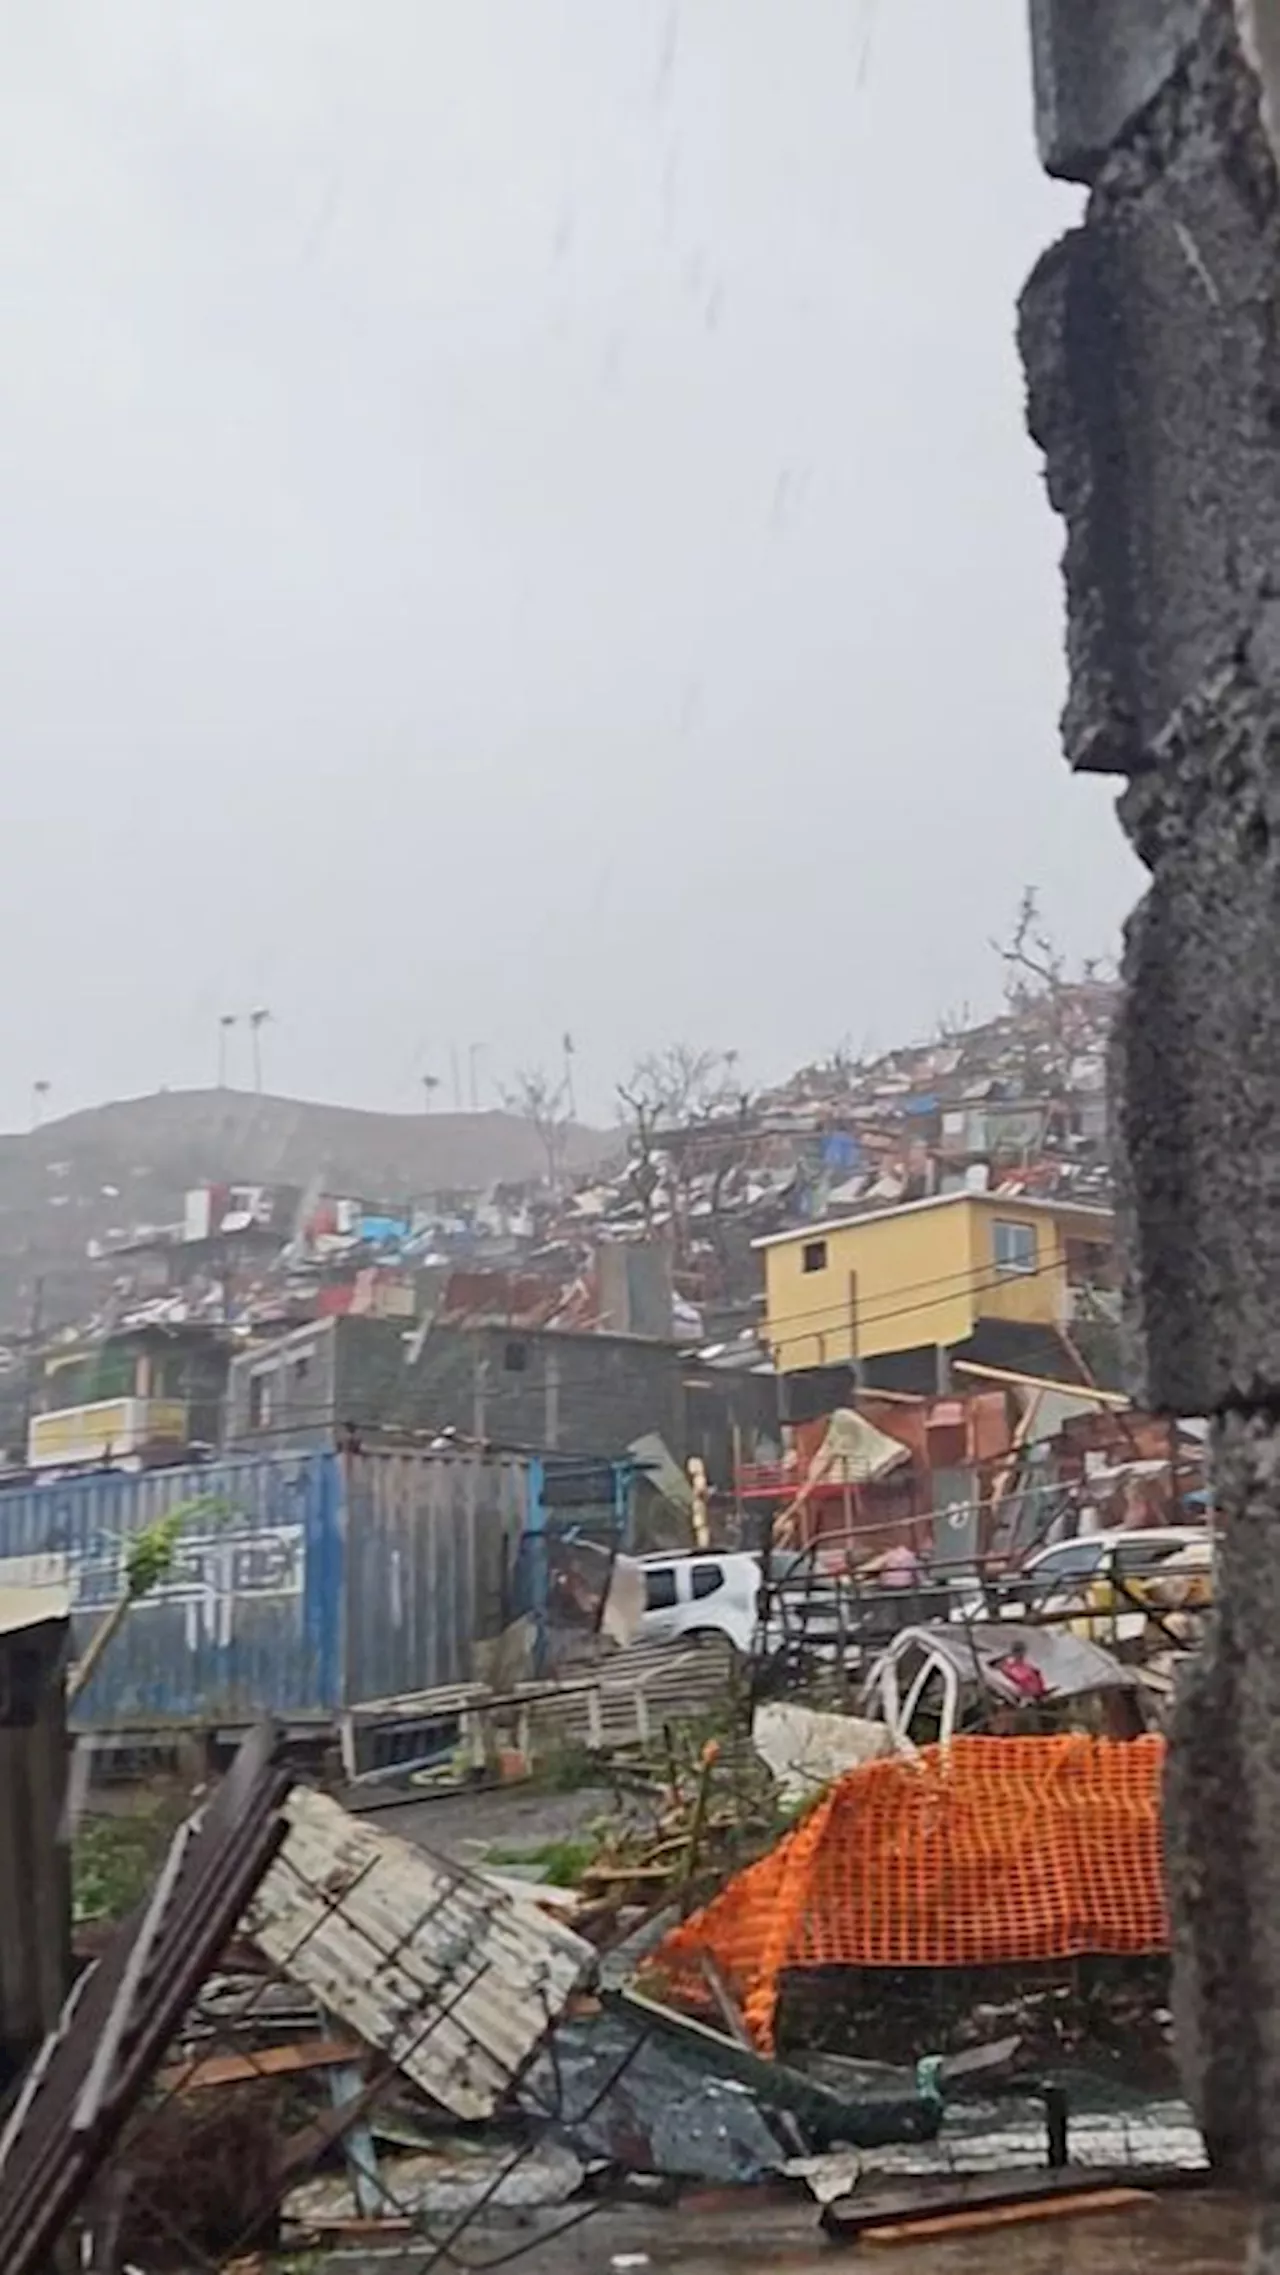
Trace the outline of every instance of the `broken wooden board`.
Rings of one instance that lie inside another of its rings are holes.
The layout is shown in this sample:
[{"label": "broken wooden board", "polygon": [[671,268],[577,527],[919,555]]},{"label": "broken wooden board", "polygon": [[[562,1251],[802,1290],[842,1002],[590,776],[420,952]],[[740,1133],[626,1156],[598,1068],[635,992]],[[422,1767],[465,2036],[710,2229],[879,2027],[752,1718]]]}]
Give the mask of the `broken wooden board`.
[{"label": "broken wooden board", "polygon": [[887,2246],[905,2242],[927,2240],[1055,2219],[1107,2213],[1149,2205],[1155,2200],[1152,2192],[1134,2188],[1095,2189],[984,2207],[976,2207],[868,2229],[863,2239],[867,2245]]},{"label": "broken wooden board", "polygon": [[255,2052],[211,2055],[172,2065],[158,2072],[155,2084],[168,2092],[182,2093],[250,2083],[260,2079],[299,2074],[360,2062],[365,2049],[352,2039],[314,2038],[300,2042],[263,2048]]},{"label": "broken wooden board", "polygon": [[895,2187],[869,2188],[826,2205],[820,2218],[823,2230],[832,2242],[852,2245],[868,2241],[883,2228],[903,2230],[914,2226],[921,2234],[933,2223],[973,2212],[989,2213],[1001,2208],[1072,2200],[1102,2193],[1140,2189],[1144,2196],[1209,2184],[1209,2171],[1184,2168],[1076,2167],[1056,2170],[1040,2167],[977,2175],[924,2177]]}]

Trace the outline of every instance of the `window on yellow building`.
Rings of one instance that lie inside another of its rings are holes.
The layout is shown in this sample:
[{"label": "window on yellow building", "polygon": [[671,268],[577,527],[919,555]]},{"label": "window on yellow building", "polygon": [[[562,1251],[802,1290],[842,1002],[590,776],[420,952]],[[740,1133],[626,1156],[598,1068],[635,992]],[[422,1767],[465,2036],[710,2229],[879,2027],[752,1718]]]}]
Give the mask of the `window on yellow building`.
[{"label": "window on yellow building", "polygon": [[1037,1237],[1035,1227],[1029,1224],[997,1219],[993,1225],[993,1257],[997,1272],[1016,1274],[1033,1274],[1037,1267]]},{"label": "window on yellow building", "polygon": [[802,1255],[802,1271],[807,1274],[825,1271],[828,1258],[827,1242],[823,1240],[814,1240],[804,1244]]}]

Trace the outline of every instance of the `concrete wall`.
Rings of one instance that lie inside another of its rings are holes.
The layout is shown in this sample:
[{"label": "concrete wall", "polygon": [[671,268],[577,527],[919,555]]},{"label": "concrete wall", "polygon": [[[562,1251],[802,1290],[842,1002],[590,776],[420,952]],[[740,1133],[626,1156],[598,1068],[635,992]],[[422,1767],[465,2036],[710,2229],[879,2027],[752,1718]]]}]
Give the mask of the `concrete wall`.
[{"label": "concrete wall", "polygon": [[845,1227],[815,1228],[765,1248],[767,1334],[779,1373],[828,1365],[921,1344],[952,1344],[971,1331],[971,1237],[967,1204],[960,1200],[944,1206],[870,1216]]},{"label": "concrete wall", "polygon": [[338,1398],[345,1417],[394,1419],[413,1428],[450,1427],[502,1443],[579,1453],[617,1453],[645,1431],[659,1431],[678,1459],[684,1454],[685,1420],[681,1356],[673,1345],[590,1333],[528,1332],[495,1327],[429,1329],[415,1358],[403,1342],[395,1354],[354,1332],[362,1323],[347,1320],[339,1337]]},{"label": "concrete wall", "polygon": [[424,1432],[450,1429],[503,1444],[579,1453],[618,1454],[645,1432],[657,1431],[681,1461],[688,1450],[684,1364],[675,1345],[592,1333],[528,1332],[500,1327],[434,1327],[417,1334],[398,1323],[345,1317],[318,1323],[234,1362],[229,1403],[228,1445],[328,1443],[347,1423],[369,1432],[380,1425]]},{"label": "concrete wall", "polygon": [[1071,765],[1128,778],[1119,813],[1151,882],[1128,928],[1115,1084],[1122,1237],[1136,1396],[1155,1411],[1211,1417],[1213,1500],[1219,1528],[1216,1617],[1204,1653],[1177,1690],[1165,1796],[1178,2047],[1186,2087],[1214,2159],[1254,2185],[1266,2206],[1248,2264],[1263,2275],[1280,2269],[1280,1621],[1280,663],[1280,178],[1276,152],[1280,8],[1265,0],[1030,0],[1038,129],[1045,164],[1090,186],[1083,222],[1042,257],[1023,295],[1021,330],[1032,433],[1043,449],[1049,498],[1064,520],[1069,692],[1062,730]]}]

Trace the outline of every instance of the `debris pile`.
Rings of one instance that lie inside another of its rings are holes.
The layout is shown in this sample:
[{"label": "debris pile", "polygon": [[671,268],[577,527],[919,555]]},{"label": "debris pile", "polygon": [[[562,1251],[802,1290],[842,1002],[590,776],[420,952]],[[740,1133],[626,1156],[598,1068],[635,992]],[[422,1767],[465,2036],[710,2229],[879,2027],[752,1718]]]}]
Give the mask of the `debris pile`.
[{"label": "debris pile", "polygon": [[[809,2220],[855,2193],[860,2217],[881,2199],[865,2159],[926,2152],[966,2096],[1027,2103],[1036,2114],[1017,2155],[1058,2168],[1066,2157],[1067,2103],[1021,2051],[1036,1993],[985,2018],[994,2027],[973,2050],[888,2066],[813,2055],[779,2060],[770,2047],[778,1981],[791,1968],[964,1966],[995,1951],[1162,1949],[1157,1816],[1159,1742],[1107,1749],[1086,1741],[972,1742],[955,1748],[946,1777],[930,1762],[877,1761],[843,1776],[782,1839],[770,1777],[705,1743],[647,1780],[649,1809],[597,1845],[573,1893],[447,1862],[289,1779],[266,1732],[246,1744],[226,1780],[176,1834],[141,1907],[82,1977],[0,2134],[0,2251],[11,2275],[32,2275],[73,2235],[99,2266],[230,2267],[249,2253],[386,2241],[424,2267],[478,2220],[542,2240],[643,2186],[665,2201],[687,2184],[783,2187]],[[1036,1852],[1013,1836],[1026,1825],[1034,1750]],[[744,1845],[768,1852],[691,1910],[739,1861]],[[927,1880],[943,1828],[947,1890]]]},{"label": "debris pile", "polygon": [[1068,1959],[1078,1954],[1148,1955],[1168,1949],[1159,1805],[1164,1742],[1154,1735],[1125,1742],[1070,1735],[1062,1737],[969,1737],[907,1759],[878,1759],[848,1773],[777,1847],[725,1887],[704,1911],[673,1929],[650,1961],[652,1978],[666,1994],[706,2012],[708,1955],[735,1995],[757,2045],[774,2044],[781,1991],[789,1973],[836,1968],[929,1969]]},{"label": "debris pile", "polygon": [[[318,1174],[308,1183],[265,1182],[245,1164],[229,1164],[227,1179],[189,1188],[173,1222],[114,1224],[89,1242],[98,1298],[75,1322],[56,1327],[43,1352],[58,1409],[113,1394],[112,1349],[122,1336],[171,1338],[151,1376],[177,1382],[186,1404],[205,1405],[206,1351],[240,1349],[321,1319],[348,1316],[411,1325],[613,1332],[702,1347],[706,1364],[729,1369],[766,1365],[752,1338],[760,1279],[754,1239],[823,1217],[963,1188],[1102,1201],[1109,1197],[1104,1065],[1115,991],[1101,978],[1071,982],[1049,971],[1017,981],[999,1018],[860,1062],[844,1051],[755,1096],[728,1080],[707,1091],[637,1102],[590,1170],[497,1183],[361,1194]],[[200,1427],[216,1436],[217,1394]]]}]

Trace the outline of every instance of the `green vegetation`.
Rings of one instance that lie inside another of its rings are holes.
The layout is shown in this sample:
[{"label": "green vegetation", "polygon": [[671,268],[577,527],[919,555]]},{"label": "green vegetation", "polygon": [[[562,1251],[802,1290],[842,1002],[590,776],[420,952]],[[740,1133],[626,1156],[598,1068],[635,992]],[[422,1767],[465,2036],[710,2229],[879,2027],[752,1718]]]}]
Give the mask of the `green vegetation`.
[{"label": "green vegetation", "polygon": [[566,1738],[538,1755],[529,1783],[533,1787],[551,1793],[568,1793],[600,1787],[607,1779],[609,1765],[603,1756],[577,1741]]},{"label": "green vegetation", "polygon": [[583,1875],[600,1853],[603,1842],[603,1831],[588,1831],[575,1838],[563,1838],[532,1847],[495,1847],[488,1850],[486,1861],[497,1870],[511,1865],[537,1871],[539,1878],[550,1885],[568,1888],[577,1886]]},{"label": "green vegetation", "polygon": [[119,1921],[135,1908],[149,1889],[180,1813],[172,1803],[156,1803],[130,1814],[85,1817],[79,1826],[72,1848],[73,1915],[77,1924]]}]

